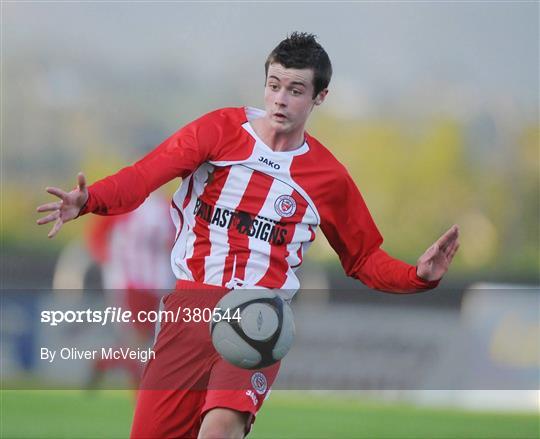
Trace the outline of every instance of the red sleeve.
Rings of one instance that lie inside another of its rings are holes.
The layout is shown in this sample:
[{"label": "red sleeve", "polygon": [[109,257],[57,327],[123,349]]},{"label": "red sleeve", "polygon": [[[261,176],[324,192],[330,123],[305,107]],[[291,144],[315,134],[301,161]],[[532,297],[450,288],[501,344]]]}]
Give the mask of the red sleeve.
[{"label": "red sleeve", "polygon": [[321,228],[331,245],[338,255],[347,275],[356,278],[371,288],[387,292],[398,293],[411,293],[433,288],[438,285],[438,281],[430,282],[424,280],[417,276],[416,267],[391,257],[380,248],[383,240],[357,187],[349,174],[345,171],[340,183],[336,184],[335,189],[332,193],[331,201],[320,207]]},{"label": "red sleeve", "polygon": [[223,130],[217,119],[223,115],[218,111],[208,114],[192,122],[184,127],[167,139],[150,153],[134,164],[122,169],[115,174],[98,181],[89,186],[89,199],[79,214],[93,213],[101,215],[114,215],[126,213],[138,207],[148,196],[153,191],[174,178],[188,176],[204,162],[212,159],[212,154],[220,140]]}]

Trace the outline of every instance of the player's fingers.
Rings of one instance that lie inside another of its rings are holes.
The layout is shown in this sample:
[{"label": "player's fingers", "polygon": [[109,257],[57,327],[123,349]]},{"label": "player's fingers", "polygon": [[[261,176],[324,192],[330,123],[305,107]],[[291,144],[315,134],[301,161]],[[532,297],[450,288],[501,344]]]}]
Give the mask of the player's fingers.
[{"label": "player's fingers", "polygon": [[64,201],[67,196],[67,193],[64,191],[58,188],[54,187],[47,187],[46,190],[47,192],[60,198]]},{"label": "player's fingers", "polygon": [[452,251],[446,255],[447,263],[450,265],[455,255],[456,254],[459,247],[459,243],[458,245],[453,247]]},{"label": "player's fingers", "polygon": [[83,173],[81,172],[79,172],[77,176],[77,180],[79,189],[80,191],[84,191],[86,187],[86,179]]},{"label": "player's fingers", "polygon": [[60,219],[62,218],[58,218],[48,235],[48,238],[53,238],[58,232],[62,226],[63,225],[63,221]]},{"label": "player's fingers", "polygon": [[459,241],[453,248],[451,252],[448,257],[449,262],[451,262],[453,258],[457,252],[460,246]]},{"label": "player's fingers", "polygon": [[444,247],[446,246],[453,241],[458,237],[459,230],[457,226],[455,225],[454,225],[446,232],[439,239],[439,243],[440,247]]},{"label": "player's fingers", "polygon": [[448,243],[444,249],[442,249],[443,253],[448,257],[457,243],[457,239]]},{"label": "player's fingers", "polygon": [[62,201],[57,201],[59,202],[53,202],[44,204],[37,207],[36,211],[39,212],[44,212],[58,210],[62,205]]},{"label": "player's fingers", "polygon": [[448,245],[450,243],[456,239],[458,239],[457,238],[459,234],[459,229],[457,225],[453,225],[450,229],[443,234],[437,241],[437,245],[438,244],[440,248],[444,250]]},{"label": "player's fingers", "polygon": [[450,254],[455,253],[459,247],[460,244],[458,239],[456,237],[456,240],[452,242],[453,243],[449,246],[449,250],[448,253]]},{"label": "player's fingers", "polygon": [[52,213],[44,217],[37,220],[37,224],[40,225],[46,224],[53,221],[58,219],[60,216],[60,212],[57,210]]},{"label": "player's fingers", "polygon": [[428,249],[420,259],[421,259],[421,262],[426,262],[432,259],[439,251],[439,247],[437,243],[435,243],[429,248]]}]

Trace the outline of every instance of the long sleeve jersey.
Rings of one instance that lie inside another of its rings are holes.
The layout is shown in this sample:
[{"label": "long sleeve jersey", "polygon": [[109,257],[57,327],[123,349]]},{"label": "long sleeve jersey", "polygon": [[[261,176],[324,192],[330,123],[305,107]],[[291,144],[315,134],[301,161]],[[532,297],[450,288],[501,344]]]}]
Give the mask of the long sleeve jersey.
[{"label": "long sleeve jersey", "polygon": [[91,212],[103,215],[121,214],[136,208],[155,189],[178,176],[184,180],[171,201],[171,215],[176,227],[176,238],[171,254],[171,265],[177,278],[233,288],[258,288],[281,289],[290,297],[299,289],[299,281],[295,273],[320,228],[339,257],[346,273],[372,288],[389,292],[415,292],[435,287],[437,282],[428,282],[417,276],[415,267],[391,257],[380,248],[383,240],[357,187],[344,166],[320,143],[306,132],[304,144],[299,149],[276,153],[257,136],[250,122],[264,115],[263,111],[249,107],[219,109],[207,114],[183,127],[141,160],[90,186],[88,201],[80,214]]}]

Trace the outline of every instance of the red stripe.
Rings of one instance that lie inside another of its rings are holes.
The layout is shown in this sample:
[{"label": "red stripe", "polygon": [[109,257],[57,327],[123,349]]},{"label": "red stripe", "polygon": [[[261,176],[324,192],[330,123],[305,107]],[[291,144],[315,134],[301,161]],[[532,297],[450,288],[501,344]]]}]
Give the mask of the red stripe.
[{"label": "red stripe", "polygon": [[[245,276],[245,269],[251,252],[249,248],[249,236],[243,233],[239,233],[236,227],[232,226],[228,232],[228,236],[229,252],[225,260],[223,278],[223,284],[231,280],[232,275],[233,265],[235,264],[235,272],[234,277],[243,280]],[[261,210],[272,186],[273,178],[260,172],[254,171],[251,176],[241,200],[236,209],[236,212],[248,213],[253,220]],[[236,255],[236,262],[233,260]]]},{"label": "red stripe", "polygon": [[290,254],[286,247],[292,241],[297,223],[300,223],[307,209],[308,205],[304,198],[294,191],[292,195],[296,203],[296,210],[293,216],[288,218],[282,218],[281,224],[285,224],[287,231],[285,242],[281,245],[272,245],[268,269],[263,277],[257,283],[258,286],[262,286],[268,288],[279,288],[283,286],[286,281],[288,266],[287,258]]},{"label": "red stripe", "polygon": [[184,220],[182,212],[178,207],[174,201],[174,199],[171,200],[171,205],[177,212],[179,216],[179,219],[180,223],[175,237],[173,247],[176,242],[177,241],[182,229]]},{"label": "red stripe", "polygon": [[[176,243],[183,227],[184,217],[182,212],[176,204],[172,198],[171,203],[172,207],[176,210],[179,216],[180,221],[180,225],[176,234],[173,245]],[[188,185],[188,189],[183,203],[183,210],[185,209],[191,200],[193,185],[193,176],[190,176]]]},{"label": "red stripe", "polygon": [[298,263],[293,266],[290,267],[293,268],[293,269],[298,267],[302,264],[303,260],[302,249],[302,244],[300,244],[298,249],[297,252]]},{"label": "red stripe", "polygon": [[188,188],[186,196],[183,203],[183,209],[185,209],[191,200],[193,185],[194,176],[192,175],[189,180]]},{"label": "red stripe", "polygon": [[[209,223],[195,215],[195,223],[193,231],[196,237],[194,243],[194,248],[193,255],[187,261],[188,267],[192,274],[195,281],[204,282],[205,270],[205,258],[210,255],[210,248],[211,250]],[[213,206],[217,202],[229,174],[231,167],[216,167],[213,176],[212,181],[206,185],[200,199],[206,203]]]}]

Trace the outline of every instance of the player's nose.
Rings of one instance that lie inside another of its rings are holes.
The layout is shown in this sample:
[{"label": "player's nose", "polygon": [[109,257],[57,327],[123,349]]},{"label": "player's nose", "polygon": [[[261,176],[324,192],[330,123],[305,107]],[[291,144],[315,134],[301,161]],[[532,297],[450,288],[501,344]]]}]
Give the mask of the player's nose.
[{"label": "player's nose", "polygon": [[286,90],[282,89],[276,93],[275,96],[275,103],[278,107],[282,107],[287,106],[287,98],[288,96]]}]

